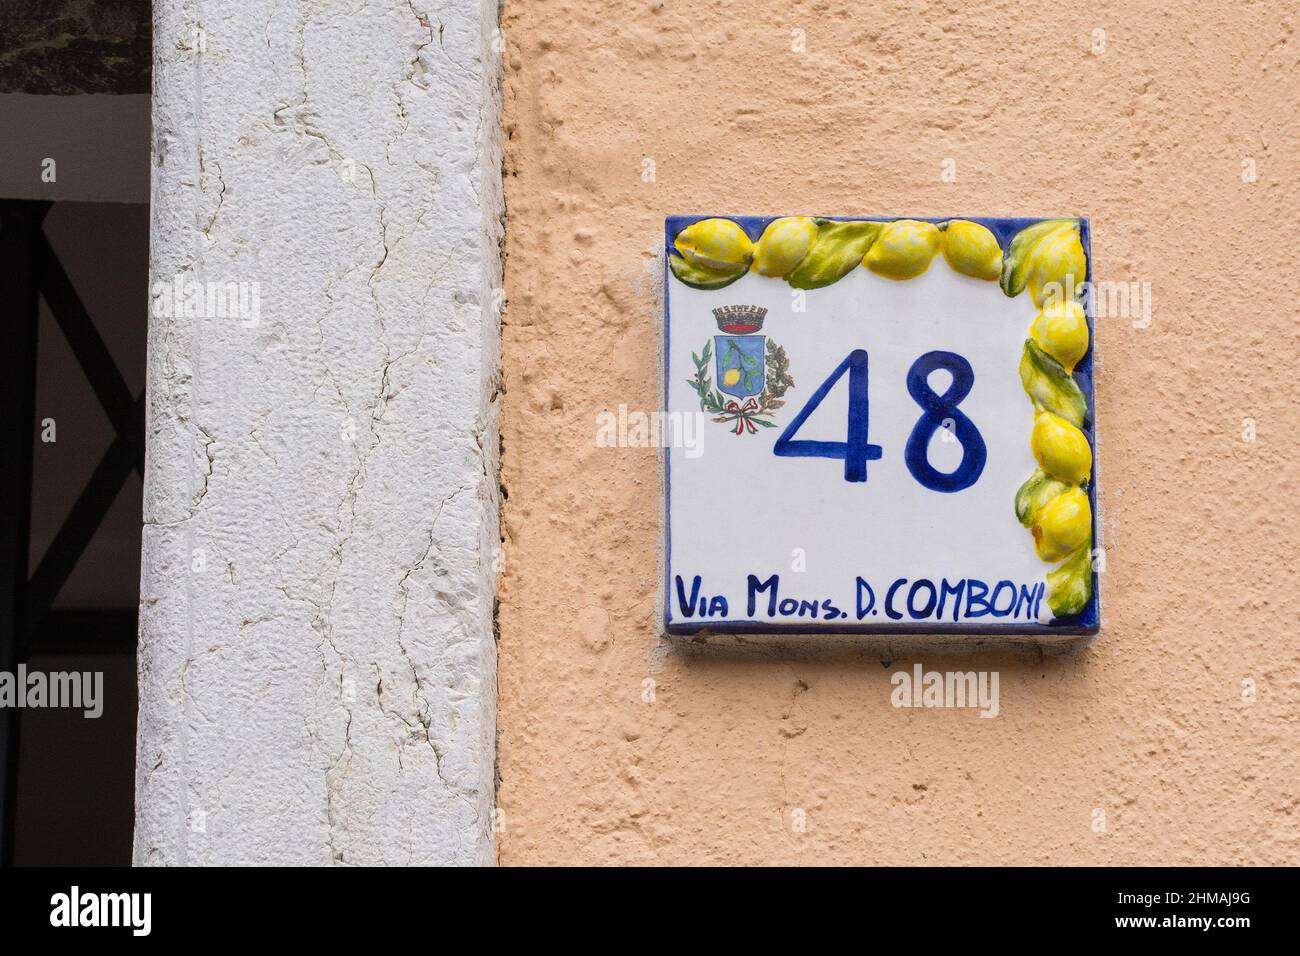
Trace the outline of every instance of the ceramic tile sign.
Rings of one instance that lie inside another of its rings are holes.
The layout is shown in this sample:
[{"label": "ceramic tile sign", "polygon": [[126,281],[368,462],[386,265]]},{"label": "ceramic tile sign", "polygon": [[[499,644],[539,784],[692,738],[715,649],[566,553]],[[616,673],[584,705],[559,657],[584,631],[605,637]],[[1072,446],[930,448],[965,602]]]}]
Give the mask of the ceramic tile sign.
[{"label": "ceramic tile sign", "polygon": [[1037,639],[1096,633],[1099,617],[1096,576],[1092,358],[1092,326],[1088,312],[1089,230],[1084,218],[943,218],[939,220],[675,216],[666,221],[665,423],[668,428],[693,416],[698,442],[666,442],[665,626],[668,633],[940,633],[1030,635]]}]

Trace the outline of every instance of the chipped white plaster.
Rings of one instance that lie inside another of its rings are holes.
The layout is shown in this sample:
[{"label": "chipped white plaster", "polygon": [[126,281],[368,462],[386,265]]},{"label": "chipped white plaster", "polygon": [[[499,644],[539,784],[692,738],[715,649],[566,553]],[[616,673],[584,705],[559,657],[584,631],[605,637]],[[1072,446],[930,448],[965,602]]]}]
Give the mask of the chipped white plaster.
[{"label": "chipped white plaster", "polygon": [[495,733],[494,554],[498,544],[497,424],[501,203],[496,3],[379,2],[161,0],[155,3],[152,282],[256,283],[260,321],[188,314],[150,317],[147,474],[145,483],[135,861],[142,864],[435,864],[492,862]]}]

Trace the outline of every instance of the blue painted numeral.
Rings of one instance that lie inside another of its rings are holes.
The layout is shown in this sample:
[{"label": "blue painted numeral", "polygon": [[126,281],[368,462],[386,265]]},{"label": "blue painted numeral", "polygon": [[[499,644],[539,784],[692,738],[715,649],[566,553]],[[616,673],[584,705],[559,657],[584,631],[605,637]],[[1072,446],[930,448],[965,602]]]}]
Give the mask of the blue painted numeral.
[{"label": "blue painted numeral", "polygon": [[[974,383],[974,373],[968,361],[955,353],[943,351],[931,351],[918,358],[909,369],[906,388],[923,411],[906,442],[904,456],[907,467],[918,483],[931,490],[946,493],[958,492],[974,484],[982,473],[986,460],[986,446],[978,429],[957,406],[970,392]],[[963,455],[959,466],[951,473],[939,472],[928,461],[928,447],[934,432],[952,422],[953,432],[962,445]],[[937,395],[928,383],[928,375],[938,369],[946,369],[952,374],[952,382],[942,395]]]},{"label": "blue painted numeral", "polygon": [[[915,360],[907,375],[907,390],[924,411],[908,438],[903,457],[910,474],[923,486],[936,492],[953,493],[971,486],[979,479],[986,462],[987,448],[977,427],[957,406],[969,395],[974,383],[974,373],[968,361],[954,352],[932,351]],[[867,481],[867,462],[882,458],[882,448],[868,442],[869,401],[868,396],[868,353],[857,348],[822,383],[776,441],[772,452],[781,457],[820,457],[845,461],[844,478],[851,483]],[[849,376],[847,442],[797,440],[794,436],[846,371]],[[935,430],[950,425],[964,452],[960,464],[951,474],[938,471],[928,461],[928,447]],[[928,385],[928,375],[939,368],[950,372],[953,381],[941,396]]]},{"label": "blue painted numeral", "polygon": [[[773,450],[775,455],[785,457],[820,457],[844,460],[844,480],[851,482],[865,482],[867,478],[866,462],[881,459],[881,447],[868,442],[869,403],[868,398],[868,356],[866,351],[859,349],[852,352],[818,388],[776,441]],[[849,377],[847,442],[837,442],[793,439],[796,433],[847,370]]]}]

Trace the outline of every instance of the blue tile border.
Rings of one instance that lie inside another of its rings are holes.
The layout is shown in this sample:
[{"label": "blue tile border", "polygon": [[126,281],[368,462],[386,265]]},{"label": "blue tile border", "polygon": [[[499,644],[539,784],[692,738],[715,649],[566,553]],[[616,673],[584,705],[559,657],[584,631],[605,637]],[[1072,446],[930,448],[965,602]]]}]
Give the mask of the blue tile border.
[{"label": "blue tile border", "polygon": [[[1100,580],[1094,567],[1091,600],[1080,614],[1041,624],[976,625],[956,624],[801,624],[732,619],[724,621],[674,621],[672,616],[671,449],[663,448],[664,488],[663,622],[666,633],[678,637],[707,633],[791,635],[805,634],[850,635],[977,635],[989,637],[1023,635],[1044,637],[1096,635],[1100,628]],[[1097,485],[1099,456],[1096,441],[1094,354],[1097,347],[1094,304],[1090,286],[1093,279],[1090,220],[1081,216],[1050,215],[1031,217],[951,216],[935,217],[893,215],[889,216],[820,216],[829,220],[890,222],[906,218],[937,224],[957,219],[978,223],[993,232],[1005,252],[1012,238],[1026,227],[1048,219],[1077,219],[1080,223],[1080,240],[1084,250],[1089,293],[1084,300],[1089,336],[1089,349],[1072,373],[1087,398],[1088,427],[1084,430],[1093,452],[1093,470],[1088,490],[1092,519],[1093,549],[1103,547],[1098,531]],[[672,275],[665,258],[675,252],[673,240],[681,230],[700,220],[723,217],[738,223],[752,241],[757,241],[770,222],[788,215],[809,215],[788,213],[762,216],[711,213],[699,215],[672,215],[665,217],[663,308],[663,410],[668,412],[672,362],[670,330],[670,286]]]}]

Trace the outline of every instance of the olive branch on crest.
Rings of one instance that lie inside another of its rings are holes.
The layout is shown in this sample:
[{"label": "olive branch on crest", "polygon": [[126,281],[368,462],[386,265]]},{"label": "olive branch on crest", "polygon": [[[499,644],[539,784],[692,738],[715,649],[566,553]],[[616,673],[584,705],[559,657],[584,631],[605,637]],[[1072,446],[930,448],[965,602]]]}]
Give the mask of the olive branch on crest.
[{"label": "olive branch on crest", "polygon": [[720,392],[713,388],[707,369],[712,357],[712,340],[708,340],[701,354],[692,353],[692,359],[695,365],[696,373],[693,379],[687,381],[696,392],[700,396],[701,411],[718,414],[723,412],[724,398]]}]

